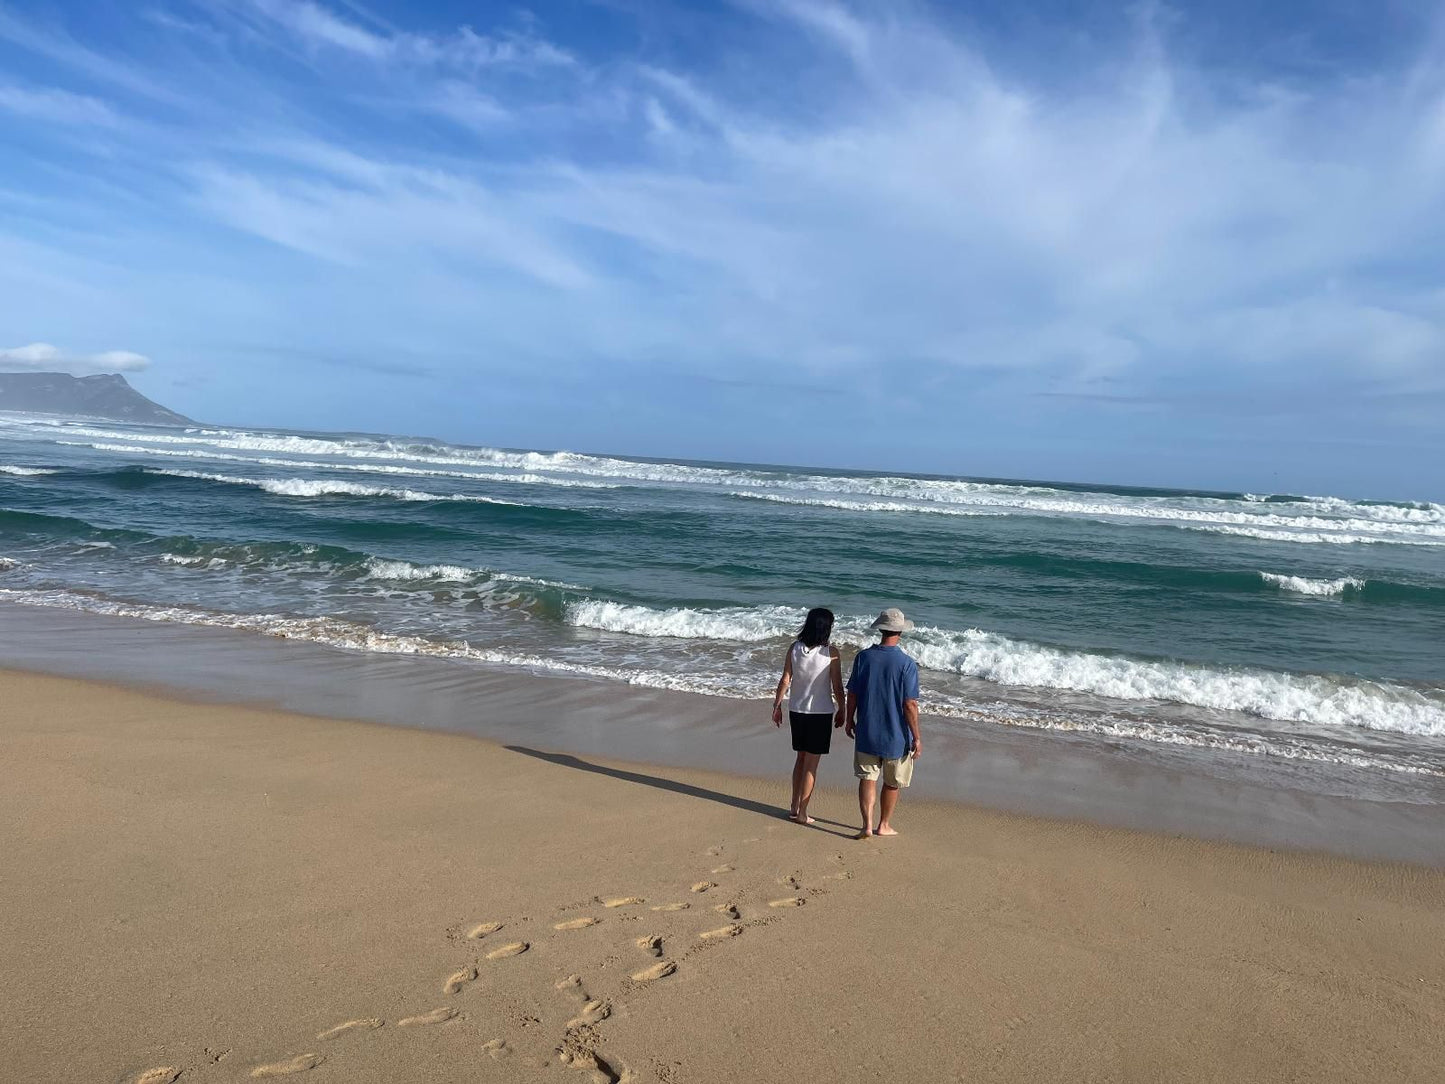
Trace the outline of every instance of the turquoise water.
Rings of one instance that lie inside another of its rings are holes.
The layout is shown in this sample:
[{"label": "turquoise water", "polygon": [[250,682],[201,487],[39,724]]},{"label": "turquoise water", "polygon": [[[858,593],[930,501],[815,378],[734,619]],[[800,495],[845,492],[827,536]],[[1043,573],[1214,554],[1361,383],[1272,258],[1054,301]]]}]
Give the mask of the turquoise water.
[{"label": "turquoise water", "polygon": [[0,415],[0,600],[300,637],[352,650],[425,654],[741,698],[767,695],[787,641],[808,606],[828,605],[841,616],[837,639],[849,650],[867,641],[866,622],[882,605],[901,605],[921,626],[905,643],[922,664],[925,708],[936,715],[1071,733],[1115,745],[1191,747],[1214,755],[1350,765],[1361,771],[1445,775],[1445,506],[1292,495],[1218,493],[629,459],[467,447],[410,438],[214,428],[164,429]]}]

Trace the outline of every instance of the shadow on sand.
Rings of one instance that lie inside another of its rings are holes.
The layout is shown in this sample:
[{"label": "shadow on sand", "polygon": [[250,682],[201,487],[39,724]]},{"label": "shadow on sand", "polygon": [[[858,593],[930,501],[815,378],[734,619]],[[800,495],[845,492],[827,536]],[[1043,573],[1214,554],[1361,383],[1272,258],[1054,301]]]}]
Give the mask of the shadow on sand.
[{"label": "shadow on sand", "polygon": [[[704,799],[778,820],[790,820],[778,806],[765,804],[740,796],[706,788],[655,775],[592,763],[570,754],[547,752],[517,745],[506,745],[508,750],[561,766],[605,776],[687,796]],[[829,834],[850,837],[857,831],[850,826],[815,816],[813,825],[804,826]]]}]

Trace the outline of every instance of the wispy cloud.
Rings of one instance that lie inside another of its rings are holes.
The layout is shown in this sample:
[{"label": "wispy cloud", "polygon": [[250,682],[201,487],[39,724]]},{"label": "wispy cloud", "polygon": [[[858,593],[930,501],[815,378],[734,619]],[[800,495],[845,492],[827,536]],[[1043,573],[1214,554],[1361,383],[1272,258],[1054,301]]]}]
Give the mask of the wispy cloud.
[{"label": "wispy cloud", "polygon": [[139,66],[83,45],[62,28],[38,24],[19,18],[8,5],[0,2],[0,40],[55,62],[88,79],[114,86],[155,101],[179,104],[185,103],[185,95],[167,87]]},{"label": "wispy cloud", "polygon": [[38,121],[61,124],[113,126],[120,122],[117,113],[106,103],[96,98],[53,88],[30,88],[12,85],[0,85],[0,111],[5,111]]},{"label": "wispy cloud", "polygon": [[332,9],[307,0],[241,0],[237,10],[243,13],[247,8],[292,35],[307,48],[338,51],[374,61],[389,61],[473,70],[500,65],[531,66],[566,66],[574,62],[569,54],[553,44],[518,33],[495,36],[479,34],[466,25],[447,35],[374,30]]},{"label": "wispy cloud", "polygon": [[[1307,64],[1308,75],[1210,64],[1189,46],[1188,15],[1148,7],[1107,27],[1079,27],[1089,42],[1066,72],[1019,59],[940,11],[913,4],[743,0],[711,17],[722,32],[662,41],[669,18],[650,12],[644,37],[613,33],[606,45],[520,16],[499,27],[452,26],[416,11],[396,27],[352,5],[321,0],[212,0],[179,9],[152,9],[144,38],[112,48],[0,8],[0,41],[55,63],[54,87],[15,82],[0,88],[0,110],[16,124],[92,124],[121,108],[146,120],[124,139],[98,132],[91,148],[108,183],[135,193],[124,220],[140,243],[93,242],[107,262],[96,283],[124,291],[117,252],[150,260],[144,305],[192,304],[246,325],[262,319],[318,357],[358,357],[397,326],[427,329],[427,342],[459,368],[646,366],[705,379],[810,386],[847,379],[882,402],[901,401],[877,372],[968,374],[974,388],[1011,388],[1022,400],[1145,401],[1187,413],[1187,389],[1212,379],[1271,396],[1323,381],[1366,381],[1378,392],[1428,384],[1445,359],[1445,296],[1439,291],[1445,238],[1445,41],[1422,19],[1412,42],[1353,63]],[[225,276],[232,286],[191,287],[179,269]],[[37,165],[54,177],[68,162]]]}]

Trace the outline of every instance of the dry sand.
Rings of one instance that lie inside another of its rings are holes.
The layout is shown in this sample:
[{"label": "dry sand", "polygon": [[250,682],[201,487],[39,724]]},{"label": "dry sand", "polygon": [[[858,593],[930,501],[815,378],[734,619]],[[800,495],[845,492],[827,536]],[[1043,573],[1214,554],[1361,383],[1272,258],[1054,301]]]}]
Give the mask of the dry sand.
[{"label": "dry sand", "polygon": [[780,819],[787,752],[776,783],[511,750],[467,737],[180,701],[88,682],[0,672],[0,920],[0,1081],[164,1083],[283,1078],[320,1082],[635,1081],[1432,1081],[1445,1065],[1445,872],[1200,842],[904,799],[898,839],[852,842],[852,794],[826,791],[814,800],[815,830]]}]

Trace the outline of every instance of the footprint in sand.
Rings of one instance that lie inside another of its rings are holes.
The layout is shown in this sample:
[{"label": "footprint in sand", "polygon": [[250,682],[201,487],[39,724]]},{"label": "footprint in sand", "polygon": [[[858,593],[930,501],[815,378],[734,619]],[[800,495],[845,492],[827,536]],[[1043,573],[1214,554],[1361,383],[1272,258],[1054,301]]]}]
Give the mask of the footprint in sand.
[{"label": "footprint in sand", "polygon": [[469,967],[465,967],[453,973],[447,980],[444,986],[444,993],[451,995],[458,993],[461,989],[477,977],[476,969]]},{"label": "footprint in sand", "polygon": [[773,908],[786,907],[795,907],[804,905],[806,901],[802,898],[796,897],[787,897],[770,901],[768,906]]},{"label": "footprint in sand", "polygon": [[741,918],[738,908],[732,904],[719,904],[714,907],[714,910],[735,921]]},{"label": "footprint in sand", "polygon": [[493,1039],[482,1045],[482,1049],[493,1059],[499,1059],[508,1056],[512,1053],[512,1049],[504,1039]]},{"label": "footprint in sand", "polygon": [[328,1041],[337,1039],[355,1032],[374,1030],[383,1026],[384,1022],[381,1018],[362,1018],[347,1021],[319,1033],[316,1038],[323,1041]]},{"label": "footprint in sand", "polygon": [[569,1029],[598,1024],[609,1017],[612,1011],[610,1003],[599,999],[590,999],[584,1003],[576,1016],[567,1022],[566,1027]]},{"label": "footprint in sand", "polygon": [[530,944],[526,942],[514,942],[499,947],[485,954],[488,960],[495,960],[519,955],[528,951]]},{"label": "footprint in sand", "polygon": [[580,1007],[577,1013],[565,1026],[568,1030],[594,1025],[609,1017],[612,1010],[611,1003],[601,999],[594,999],[583,987],[579,976],[571,975],[555,984],[557,989],[572,993],[579,1001]]},{"label": "footprint in sand", "polygon": [[670,960],[660,960],[659,962],[647,968],[632,974],[631,978],[637,982],[646,982],[656,980],[673,974],[676,970],[676,963]]},{"label": "footprint in sand", "polygon": [[174,1067],[164,1066],[150,1069],[141,1073],[135,1080],[134,1084],[171,1084],[180,1076],[181,1070]]},{"label": "footprint in sand", "polygon": [[251,1071],[250,1076],[254,1078],[268,1078],[284,1076],[311,1070],[320,1064],[324,1059],[319,1055],[311,1053],[296,1056],[286,1061],[258,1066]]},{"label": "footprint in sand", "polygon": [[503,928],[505,924],[500,922],[486,922],[475,926],[465,935],[470,939],[480,939],[498,931]]},{"label": "footprint in sand", "polygon": [[735,867],[729,864],[725,864],[709,871],[713,874],[716,875],[734,872]]},{"label": "footprint in sand", "polygon": [[602,900],[602,905],[607,908],[616,908],[639,905],[645,902],[645,898],[634,896],[628,896],[624,897],[615,897]]},{"label": "footprint in sand", "polygon": [[440,1024],[450,1021],[458,1016],[458,1009],[447,1007],[441,1007],[426,1013],[401,1019],[397,1023],[398,1027],[427,1026]]},{"label": "footprint in sand", "polygon": [[704,940],[715,940],[734,937],[740,935],[743,929],[741,925],[731,924],[730,925],[701,933],[699,937]]},{"label": "footprint in sand", "polygon": [[636,940],[637,946],[644,951],[656,957],[661,957],[663,953],[662,946],[662,938],[659,936],[644,936]]},{"label": "footprint in sand", "polygon": [[777,879],[777,883],[795,890],[801,889],[801,884],[795,876],[791,875]]},{"label": "footprint in sand", "polygon": [[583,929],[598,924],[601,920],[594,917],[588,916],[565,921],[554,924],[553,929],[561,931],[569,931]]},{"label": "footprint in sand", "polygon": [[638,1079],[636,1075],[621,1062],[610,1055],[605,1057],[597,1051],[580,1046],[572,1049],[565,1045],[557,1051],[558,1062],[576,1070],[589,1071],[592,1084],[627,1084]]},{"label": "footprint in sand", "polygon": [[655,912],[674,912],[684,910],[689,908],[690,904],[686,902],[675,902],[662,905],[655,906],[650,909]]},{"label": "footprint in sand", "polygon": [[718,887],[716,883],[709,881],[701,881],[692,885],[690,891],[694,893],[701,893],[706,892],[714,888]]}]

